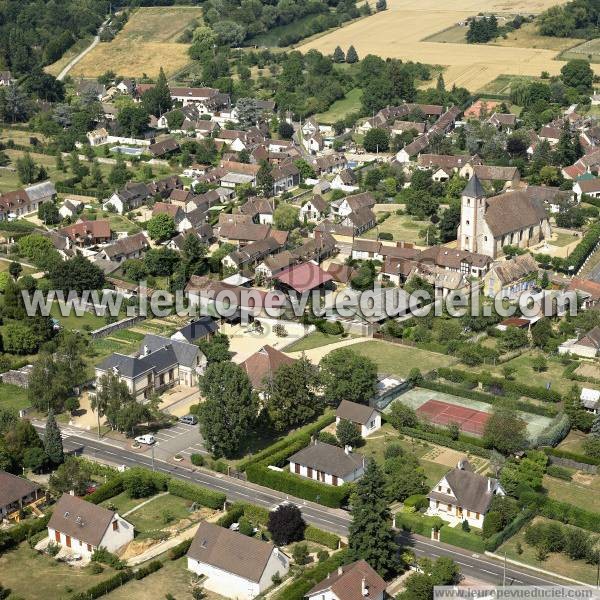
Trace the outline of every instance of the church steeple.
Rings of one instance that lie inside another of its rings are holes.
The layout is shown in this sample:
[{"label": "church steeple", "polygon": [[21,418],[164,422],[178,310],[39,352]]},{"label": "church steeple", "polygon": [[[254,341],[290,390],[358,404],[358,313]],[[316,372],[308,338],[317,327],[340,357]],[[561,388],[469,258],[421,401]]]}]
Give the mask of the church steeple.
[{"label": "church steeple", "polygon": [[463,197],[476,198],[480,198],[485,196],[485,192],[483,187],[479,179],[475,173],[469,181],[463,191],[462,194]]}]

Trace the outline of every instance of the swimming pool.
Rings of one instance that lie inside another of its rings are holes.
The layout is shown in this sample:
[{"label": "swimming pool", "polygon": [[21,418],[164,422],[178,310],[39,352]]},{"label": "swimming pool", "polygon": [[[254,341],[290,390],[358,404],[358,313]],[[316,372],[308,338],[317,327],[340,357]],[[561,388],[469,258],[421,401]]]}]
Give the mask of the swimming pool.
[{"label": "swimming pool", "polygon": [[125,154],[133,156],[140,156],[143,152],[143,148],[138,148],[122,146],[115,146],[110,148],[110,151],[116,153]]}]

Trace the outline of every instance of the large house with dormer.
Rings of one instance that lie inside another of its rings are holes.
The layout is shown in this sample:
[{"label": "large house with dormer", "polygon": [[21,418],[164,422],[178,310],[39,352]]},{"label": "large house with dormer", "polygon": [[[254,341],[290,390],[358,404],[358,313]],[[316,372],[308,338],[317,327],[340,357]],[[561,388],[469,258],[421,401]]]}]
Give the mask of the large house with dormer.
[{"label": "large house with dormer", "polygon": [[474,472],[470,463],[465,459],[461,459],[458,463],[457,467],[448,472],[433,488],[428,494],[429,506],[427,515],[438,516],[453,524],[459,524],[466,520],[470,526],[481,528],[494,496],[498,495],[504,496],[505,492],[498,480]]}]

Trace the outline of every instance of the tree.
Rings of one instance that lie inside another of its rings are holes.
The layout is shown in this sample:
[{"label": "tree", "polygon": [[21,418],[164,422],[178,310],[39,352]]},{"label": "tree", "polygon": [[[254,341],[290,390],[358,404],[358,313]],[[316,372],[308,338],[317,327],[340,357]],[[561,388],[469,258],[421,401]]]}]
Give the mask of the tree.
[{"label": "tree", "polygon": [[362,436],[358,427],[353,422],[341,418],[336,427],[336,436],[342,446],[358,447],[362,442]]},{"label": "tree", "polygon": [[354,63],[358,62],[359,58],[357,53],[353,45],[351,45],[348,50],[346,54],[346,62],[350,64],[354,64]]},{"label": "tree", "polygon": [[176,228],[174,220],[172,216],[166,213],[159,213],[152,217],[148,222],[146,227],[151,239],[160,242],[170,239],[176,234]]},{"label": "tree", "polygon": [[16,354],[35,354],[39,348],[40,344],[45,341],[38,337],[30,326],[20,323],[10,323],[5,326],[2,336],[4,351]]},{"label": "tree", "polygon": [[287,140],[291,139],[294,133],[294,130],[292,125],[283,119],[279,124],[278,128],[278,132],[279,136],[283,139],[287,139]]},{"label": "tree", "polygon": [[179,253],[168,248],[152,248],[145,253],[143,261],[149,275],[156,276],[168,276],[172,275],[181,259],[181,257]]},{"label": "tree", "polygon": [[55,290],[62,290],[66,292],[73,290],[81,294],[86,290],[95,290],[102,289],[105,283],[105,279],[104,272],[95,264],[91,263],[88,259],[78,254],[67,260],[54,265],[49,271],[49,277]]},{"label": "tree", "polygon": [[275,510],[271,510],[268,517],[267,528],[270,533],[275,544],[279,546],[286,545],[303,539],[306,526],[300,509],[294,504],[285,502],[279,505]]},{"label": "tree", "polygon": [[51,462],[54,466],[58,466],[64,462],[64,454],[61,434],[52,409],[48,413],[44,435],[44,446],[45,452]]},{"label": "tree", "polygon": [[228,336],[220,333],[216,333],[213,337],[208,340],[203,340],[197,343],[200,349],[206,357],[209,365],[213,363],[226,361],[230,360],[231,356],[229,349],[230,342]]},{"label": "tree", "polygon": [[146,113],[152,115],[159,116],[170,110],[172,106],[172,101],[165,73],[161,66],[157,81],[155,86],[143,93],[141,98],[143,107]]},{"label": "tree", "polygon": [[439,224],[440,236],[441,241],[445,243],[456,239],[458,226],[460,225],[461,211],[460,203],[451,203],[449,207],[442,212]]},{"label": "tree", "polygon": [[124,106],[119,112],[117,116],[117,122],[126,135],[132,137],[137,137],[145,131],[148,125],[149,119],[148,113],[144,107],[139,105],[133,106]]},{"label": "tree", "polygon": [[272,165],[266,161],[264,159],[261,163],[259,170],[257,174],[257,188],[264,196],[268,197],[272,196],[273,192],[274,180],[272,174]]},{"label": "tree", "polygon": [[328,403],[336,406],[344,399],[366,405],[375,393],[375,385],[377,381],[377,366],[369,359],[359,355],[348,348],[340,348],[333,351],[323,358],[320,364],[321,370],[321,381],[324,388],[324,397]]},{"label": "tree", "polygon": [[397,556],[398,549],[390,523],[391,517],[385,492],[385,479],[376,461],[370,460],[363,475],[358,481],[351,511],[352,519],[349,530],[349,559],[354,560],[364,559],[383,579],[388,579],[396,573],[399,565]]},{"label": "tree", "polygon": [[415,410],[411,407],[402,403],[400,400],[392,403],[388,417],[389,421],[394,428],[399,431],[404,427],[416,427],[418,424],[418,418]]},{"label": "tree", "polygon": [[363,147],[368,152],[386,152],[389,148],[389,135],[386,130],[378,128],[372,128],[366,134],[363,141]]},{"label": "tree", "polygon": [[23,184],[30,184],[36,181],[38,169],[29,152],[25,152],[23,156],[16,161],[16,167],[20,182]]},{"label": "tree", "polygon": [[209,365],[204,375],[200,381],[200,391],[206,399],[201,405],[200,416],[200,430],[207,443],[207,447],[216,458],[233,456],[238,450],[244,438],[252,428],[255,422],[258,410],[256,398],[252,392],[251,384],[245,371],[239,366],[230,362],[218,362]]},{"label": "tree", "polygon": [[542,451],[529,451],[526,456],[518,460],[511,460],[506,462],[501,471],[500,476],[500,482],[507,493],[514,495],[518,489],[525,486],[535,491],[541,488],[547,462],[547,456]]},{"label": "tree", "polygon": [[299,212],[297,207],[287,203],[281,203],[275,210],[273,214],[273,223],[276,229],[287,231],[291,231],[299,225],[299,217],[298,219]]},{"label": "tree", "polygon": [[315,391],[318,385],[318,371],[303,354],[300,359],[289,364],[282,364],[267,383],[265,391],[265,406],[271,423],[276,432],[282,432],[306,423],[315,417],[322,409],[322,401],[316,396]]},{"label": "tree", "polygon": [[564,64],[561,70],[561,79],[566,86],[575,88],[582,93],[589,93],[592,88],[594,73],[588,61],[583,59],[573,59]]},{"label": "tree", "polygon": [[531,364],[534,371],[539,372],[544,372],[547,368],[547,360],[542,354],[538,354],[531,360]]},{"label": "tree", "polygon": [[376,11],[379,12],[387,9],[387,4],[386,0],[377,0],[376,3]]},{"label": "tree", "polygon": [[132,177],[132,173],[128,170],[124,159],[121,154],[117,154],[116,162],[110,172],[108,177],[108,181],[111,186],[117,187],[121,187],[125,185]]},{"label": "tree", "polygon": [[49,485],[52,492],[57,495],[68,493],[73,490],[76,495],[83,496],[86,492],[90,480],[91,474],[89,467],[86,463],[73,456],[68,456],[55,472],[50,475],[49,481]]},{"label": "tree", "polygon": [[428,491],[426,476],[424,471],[415,455],[411,453],[406,452],[401,455],[386,459],[383,468],[387,480],[386,487],[386,497],[390,502],[397,501],[403,501],[408,497],[415,494],[422,494]]},{"label": "tree", "polygon": [[38,217],[44,224],[49,225],[54,225],[60,223],[61,219],[57,206],[51,202],[44,202],[39,205],[38,212]]},{"label": "tree", "polygon": [[336,63],[340,63],[344,62],[345,58],[345,57],[344,53],[340,46],[336,46],[336,47],[333,53],[333,61]]},{"label": "tree", "polygon": [[496,404],[492,413],[486,423],[483,437],[486,447],[490,447],[495,449],[502,454],[511,454],[521,450],[527,447],[527,441],[526,432],[527,426],[525,422],[513,407],[507,404]]},{"label": "tree", "polygon": [[20,275],[23,269],[22,265],[16,261],[12,261],[9,266],[9,272],[12,277],[16,280]]},{"label": "tree", "polygon": [[258,106],[256,99],[252,98],[241,98],[236,102],[236,107],[238,115],[238,120],[242,129],[246,129],[257,124],[261,112]]},{"label": "tree", "polygon": [[301,181],[305,181],[307,179],[316,177],[315,171],[313,167],[306,160],[302,159],[297,159],[294,163],[300,172]]},{"label": "tree", "polygon": [[299,543],[294,546],[293,553],[292,555],[295,563],[298,565],[306,565],[309,561],[309,556],[308,547],[306,543]]}]

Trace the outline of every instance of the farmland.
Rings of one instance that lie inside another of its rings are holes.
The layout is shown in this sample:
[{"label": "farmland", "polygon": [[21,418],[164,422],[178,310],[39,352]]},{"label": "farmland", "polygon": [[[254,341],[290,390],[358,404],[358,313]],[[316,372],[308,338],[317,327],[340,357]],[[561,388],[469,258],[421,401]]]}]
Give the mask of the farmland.
[{"label": "farmland", "polygon": [[446,84],[464,86],[474,91],[479,89],[503,74],[538,76],[543,70],[557,75],[563,63],[554,58],[563,46],[556,47],[557,43],[569,43],[565,40],[544,40],[543,44],[554,49],[541,48],[538,41],[533,42],[527,36],[537,36],[534,31],[525,28],[524,32],[516,34],[516,40],[501,40],[499,44],[478,45],[476,49],[465,43],[438,43],[425,39],[450,29],[462,20],[482,12],[508,13],[513,14],[520,12],[537,13],[556,3],[550,0],[538,0],[530,3],[519,0],[508,2],[493,0],[477,3],[472,0],[461,0],[453,5],[452,9],[429,0],[417,3],[413,0],[388,0],[388,10],[373,15],[304,44],[299,48],[304,51],[314,48],[330,54],[338,45],[345,51],[350,44],[354,45],[360,57],[373,53],[381,56],[445,65],[444,77]]},{"label": "farmland", "polygon": [[593,63],[600,63],[600,39],[594,39],[592,40],[586,41],[562,53],[560,58],[564,60],[579,59],[583,59],[588,60]]},{"label": "farmland", "polygon": [[326,124],[332,124],[344,118],[351,113],[357,111],[361,108],[361,102],[362,92],[360,88],[354,88],[347,93],[345,97],[333,103],[327,111],[316,115],[319,121]]},{"label": "farmland", "polygon": [[96,77],[110,68],[122,76],[141,77],[144,73],[151,77],[156,77],[162,65],[167,75],[175,73],[188,62],[187,44],[176,42],[193,19],[201,20],[201,9],[197,7],[147,7],[138,9],[133,13],[125,26],[112,42],[101,43],[82,59],[71,71],[72,76]]}]

